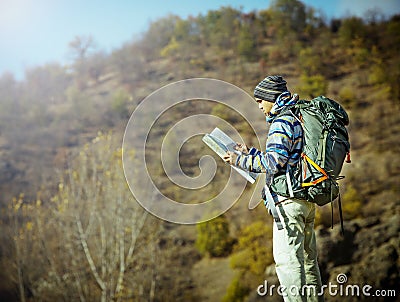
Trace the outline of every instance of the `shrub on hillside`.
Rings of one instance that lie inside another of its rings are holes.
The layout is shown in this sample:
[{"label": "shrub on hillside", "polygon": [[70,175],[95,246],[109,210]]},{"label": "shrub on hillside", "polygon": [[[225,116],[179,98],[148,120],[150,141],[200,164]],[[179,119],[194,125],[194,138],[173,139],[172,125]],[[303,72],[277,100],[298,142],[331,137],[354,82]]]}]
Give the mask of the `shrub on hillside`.
[{"label": "shrub on hillside", "polygon": [[353,186],[349,185],[343,195],[343,211],[344,219],[349,220],[357,217],[360,216],[361,212],[361,204],[362,206],[360,195],[357,191]]},{"label": "shrub on hillside", "polygon": [[238,273],[231,283],[222,301],[242,301],[248,295],[251,288],[255,288],[263,279],[265,270],[268,265],[272,264],[273,260],[272,251],[272,231],[271,226],[264,221],[257,221],[244,228],[241,232],[236,245],[234,249],[235,253],[231,257],[230,263],[231,267],[238,270]]},{"label": "shrub on hillside", "polygon": [[243,301],[245,297],[249,294],[250,290],[250,288],[243,284],[241,274],[239,274],[235,276],[228,288],[226,293],[222,300],[222,302],[239,302]]},{"label": "shrub on hillside", "polygon": [[213,257],[220,257],[227,256],[231,252],[233,243],[234,243],[233,238],[229,234],[229,223],[226,217],[222,215],[215,218],[209,221],[197,224],[197,236],[195,244],[196,247],[201,254]]},{"label": "shrub on hillside", "polygon": [[357,101],[355,93],[354,88],[353,88],[349,86],[344,86],[340,89],[339,94],[339,99],[342,104],[346,107],[353,107],[356,103]]},{"label": "shrub on hillside", "polygon": [[304,96],[313,98],[322,95],[326,94],[328,86],[328,82],[327,81],[322,75],[308,76],[303,74],[300,78],[300,83],[297,88],[296,90],[299,94]]},{"label": "shrub on hillside", "polygon": [[239,237],[238,242],[235,248],[236,253],[232,255],[231,262],[231,267],[245,270],[257,275],[263,274],[265,267],[273,262],[271,245],[267,244],[272,242],[272,231],[270,226],[263,221],[258,221],[244,228]]}]

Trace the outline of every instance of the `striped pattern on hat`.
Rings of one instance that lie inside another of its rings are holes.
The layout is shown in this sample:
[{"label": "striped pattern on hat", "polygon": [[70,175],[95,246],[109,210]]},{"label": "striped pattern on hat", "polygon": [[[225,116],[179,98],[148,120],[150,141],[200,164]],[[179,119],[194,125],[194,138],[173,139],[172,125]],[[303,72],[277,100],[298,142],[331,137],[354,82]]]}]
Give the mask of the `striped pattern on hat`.
[{"label": "striped pattern on hat", "polygon": [[278,75],[274,75],[272,76],[268,76],[259,83],[255,88],[254,93],[254,98],[264,100],[270,102],[275,102],[278,96],[284,92],[288,91],[287,88],[286,83],[287,83],[283,78],[283,77]]}]

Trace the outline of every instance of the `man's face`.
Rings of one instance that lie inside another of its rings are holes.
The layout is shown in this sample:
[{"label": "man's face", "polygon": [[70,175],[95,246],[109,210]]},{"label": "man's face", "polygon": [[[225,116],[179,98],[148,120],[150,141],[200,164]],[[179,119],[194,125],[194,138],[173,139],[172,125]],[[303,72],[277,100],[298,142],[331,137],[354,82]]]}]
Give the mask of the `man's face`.
[{"label": "man's face", "polygon": [[256,99],[257,104],[258,102],[259,109],[263,112],[265,116],[268,116],[272,108],[274,103],[265,101],[266,100]]}]

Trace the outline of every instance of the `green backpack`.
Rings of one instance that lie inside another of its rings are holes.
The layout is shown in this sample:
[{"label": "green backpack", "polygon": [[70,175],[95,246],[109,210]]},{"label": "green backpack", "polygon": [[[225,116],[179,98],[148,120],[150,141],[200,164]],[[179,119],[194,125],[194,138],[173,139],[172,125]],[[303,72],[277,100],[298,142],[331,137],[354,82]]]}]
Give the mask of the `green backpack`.
[{"label": "green backpack", "polygon": [[343,178],[340,174],[344,161],[350,162],[350,146],[348,133],[346,127],[349,123],[349,119],[347,114],[343,107],[335,101],[323,96],[320,96],[309,101],[303,100],[299,100],[297,104],[280,114],[291,114],[297,118],[301,123],[303,128],[303,147],[301,159],[296,167],[287,169],[286,173],[275,176],[271,186],[272,191],[284,197],[304,199],[321,206],[333,201],[339,196],[339,211],[341,216],[341,207],[338,180]]}]

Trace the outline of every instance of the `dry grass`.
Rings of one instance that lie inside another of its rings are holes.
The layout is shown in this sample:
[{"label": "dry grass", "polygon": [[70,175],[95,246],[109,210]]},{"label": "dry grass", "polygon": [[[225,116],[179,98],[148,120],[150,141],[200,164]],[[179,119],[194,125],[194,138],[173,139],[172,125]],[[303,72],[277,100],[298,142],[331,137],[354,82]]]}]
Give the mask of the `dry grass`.
[{"label": "dry grass", "polygon": [[193,277],[198,294],[203,302],[210,302],[221,301],[222,297],[224,296],[229,285],[234,276],[235,272],[230,267],[229,262],[229,258],[204,258],[195,264],[192,270]]}]

